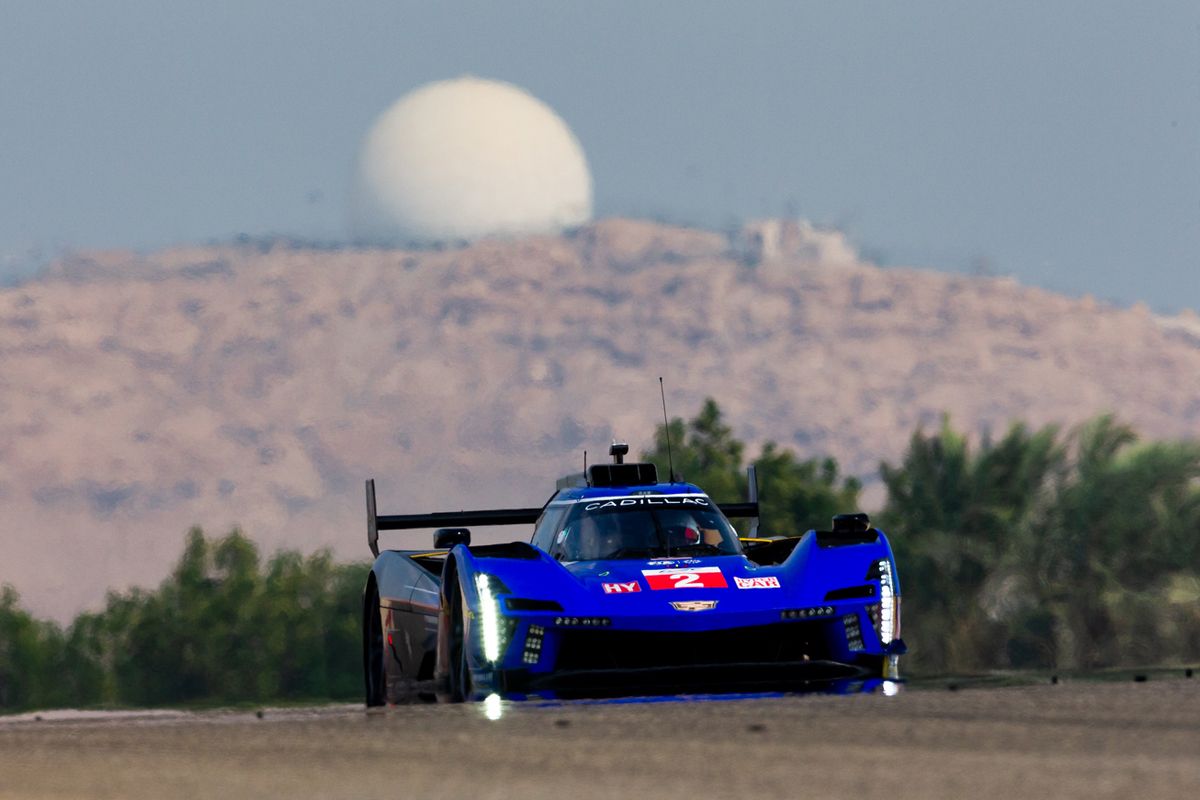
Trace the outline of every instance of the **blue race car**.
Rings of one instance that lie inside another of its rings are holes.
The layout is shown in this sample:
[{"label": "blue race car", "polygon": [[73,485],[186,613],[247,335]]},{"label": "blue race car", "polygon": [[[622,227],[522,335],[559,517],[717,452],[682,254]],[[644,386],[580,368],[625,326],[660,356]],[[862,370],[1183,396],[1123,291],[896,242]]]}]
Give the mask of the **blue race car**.
[{"label": "blue race car", "polygon": [[[896,677],[900,653],[900,586],[887,536],[872,527],[865,513],[835,516],[831,530],[784,538],[757,537],[757,487],[750,467],[750,502],[718,505],[694,484],[659,481],[653,464],[623,463],[628,445],[613,444],[613,462],[558,480],[558,490],[543,507],[408,515],[376,515],[374,481],[367,481],[368,541],[376,559],[364,589],[363,630],[366,704],[372,706],[431,696],[457,701],[498,693],[512,697],[807,688],[833,681],[873,684]],[[378,531],[436,527],[433,551],[378,550]],[[471,546],[469,526],[525,524],[534,524],[531,542]],[[728,520],[730,516],[752,518],[751,537],[741,539]]]}]

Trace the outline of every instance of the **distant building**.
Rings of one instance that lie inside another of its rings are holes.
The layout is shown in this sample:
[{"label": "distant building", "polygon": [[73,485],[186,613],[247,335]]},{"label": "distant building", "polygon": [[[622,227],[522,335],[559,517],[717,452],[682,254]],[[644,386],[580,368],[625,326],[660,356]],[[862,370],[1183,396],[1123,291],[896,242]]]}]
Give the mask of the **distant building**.
[{"label": "distant building", "polygon": [[849,242],[844,233],[835,229],[815,226],[806,220],[776,218],[746,222],[736,236],[735,248],[743,262],[750,266],[787,260],[807,261],[826,264],[858,263],[859,259],[858,251]]}]

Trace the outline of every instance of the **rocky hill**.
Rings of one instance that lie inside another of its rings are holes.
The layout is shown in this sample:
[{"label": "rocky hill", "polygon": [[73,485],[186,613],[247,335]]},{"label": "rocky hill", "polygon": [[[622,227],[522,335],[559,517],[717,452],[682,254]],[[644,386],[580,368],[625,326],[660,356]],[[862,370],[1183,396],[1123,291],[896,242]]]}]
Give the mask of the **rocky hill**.
[{"label": "rocky hill", "polygon": [[106,587],[158,581],[179,553],[183,532],[194,522],[217,534],[238,523],[267,548],[331,546],[341,557],[365,556],[362,478],[377,477],[382,511],[399,512],[542,502],[556,475],[578,468],[584,447],[599,455],[614,435],[644,447],[661,415],[656,378],[665,377],[672,414],[691,417],[705,396],[717,398],[739,437],[756,444],[771,438],[806,455],[833,454],[848,471],[870,478],[881,459],[896,459],[916,426],[935,426],[944,411],[967,430],[1002,430],[1012,419],[1070,424],[1111,409],[1151,438],[1194,435],[1200,422],[1200,320],[1192,313],[1166,318],[1022,286],[1013,281],[871,266],[809,228],[762,229],[737,242],[717,233],[610,219],[561,238],[533,238],[439,251],[305,249],[279,243],[177,248],[149,254],[92,251],[63,260],[42,277],[0,292],[0,581],[15,584],[31,609],[60,617],[101,601]]}]

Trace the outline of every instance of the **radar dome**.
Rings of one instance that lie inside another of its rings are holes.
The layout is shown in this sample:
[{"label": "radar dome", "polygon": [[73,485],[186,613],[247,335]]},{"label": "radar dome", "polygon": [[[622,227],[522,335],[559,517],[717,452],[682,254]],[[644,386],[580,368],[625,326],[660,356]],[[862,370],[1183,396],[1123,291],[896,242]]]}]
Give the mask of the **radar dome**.
[{"label": "radar dome", "polygon": [[377,119],[360,145],[351,195],[351,232],[356,241],[379,244],[425,244],[473,240],[483,237],[555,232],[587,222],[592,214],[592,181],[579,141],[555,112],[523,89],[504,82],[467,77],[428,84],[402,97]]}]

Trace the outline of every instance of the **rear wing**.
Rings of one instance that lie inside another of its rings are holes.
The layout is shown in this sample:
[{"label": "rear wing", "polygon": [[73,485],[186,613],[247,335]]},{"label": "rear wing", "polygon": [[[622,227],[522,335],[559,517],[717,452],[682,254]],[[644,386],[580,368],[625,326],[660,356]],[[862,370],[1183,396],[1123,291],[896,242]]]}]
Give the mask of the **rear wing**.
[{"label": "rear wing", "polygon": [[543,507],[510,509],[496,509],[400,515],[377,515],[374,480],[369,478],[366,482],[366,498],[368,525],[368,544],[374,556],[379,556],[378,535],[379,530],[402,530],[455,527],[489,526],[531,524],[537,520],[543,511]]},{"label": "rear wing", "polygon": [[[472,510],[423,514],[389,515],[378,515],[374,480],[369,478],[366,482],[366,497],[368,532],[368,544],[374,557],[379,557],[378,537],[379,531],[531,524],[536,523],[545,507]],[[747,469],[749,488],[749,502],[717,504],[721,511],[728,517],[752,518],[751,537],[757,534],[759,512],[757,482],[754,465]]]},{"label": "rear wing", "polygon": [[747,483],[748,501],[744,503],[734,503],[718,504],[721,511],[728,517],[747,518],[751,519],[749,536],[753,538],[758,536],[759,520],[759,500],[756,467],[752,464],[747,467]]}]

